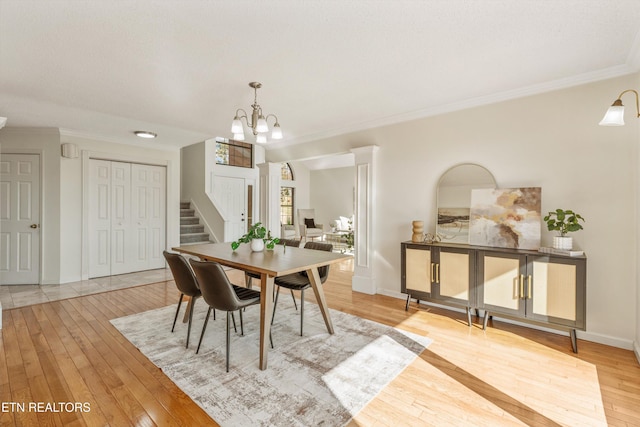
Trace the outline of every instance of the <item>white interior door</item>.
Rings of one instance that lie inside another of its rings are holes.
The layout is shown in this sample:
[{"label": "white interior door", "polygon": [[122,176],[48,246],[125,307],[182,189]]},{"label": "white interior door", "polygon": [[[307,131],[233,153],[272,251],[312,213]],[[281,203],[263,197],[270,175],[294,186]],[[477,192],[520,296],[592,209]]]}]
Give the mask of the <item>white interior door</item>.
[{"label": "white interior door", "polygon": [[39,284],[40,250],[40,156],[28,154],[3,154],[0,160],[0,284]]},{"label": "white interior door", "polygon": [[166,199],[166,168],[157,166],[132,164],[132,198],[133,246],[135,252],[132,259],[135,264],[134,269],[139,270],[165,267],[162,251],[165,247]]},{"label": "white interior door", "polygon": [[90,188],[89,239],[90,243],[89,272],[89,277],[99,277],[111,275],[111,218],[112,214],[111,209],[111,162],[107,161],[91,159],[90,162]]},{"label": "white interior door", "polygon": [[131,187],[132,183],[131,176],[132,165],[130,163],[116,162],[109,162],[111,166],[111,178],[110,183],[111,189],[110,193],[111,197],[110,205],[111,205],[111,225],[110,240],[111,252],[110,275],[116,275],[136,271],[132,257],[133,251],[131,234],[132,230],[131,199]]},{"label": "white interior door", "polygon": [[214,180],[214,193],[218,201],[221,205],[220,207],[225,214],[227,221],[225,225],[225,232],[224,241],[234,241],[245,234],[247,229],[246,214],[246,184],[244,178],[222,177],[216,176]]},{"label": "white interior door", "polygon": [[97,277],[120,274],[156,268],[164,268],[164,259],[161,252],[165,248],[166,222],[166,168],[162,167],[92,159],[90,163],[91,177],[89,232],[90,248],[89,277]]}]

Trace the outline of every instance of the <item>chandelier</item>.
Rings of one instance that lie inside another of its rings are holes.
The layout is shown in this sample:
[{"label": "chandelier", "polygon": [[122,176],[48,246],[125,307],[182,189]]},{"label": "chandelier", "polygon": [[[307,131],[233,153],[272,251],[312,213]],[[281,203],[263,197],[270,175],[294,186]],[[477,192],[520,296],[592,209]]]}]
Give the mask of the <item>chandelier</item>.
[{"label": "chandelier", "polygon": [[269,130],[267,120],[272,116],[275,120],[271,136],[272,139],[282,139],[283,135],[277,118],[274,114],[270,114],[264,117],[261,106],[257,103],[257,90],[263,85],[258,82],[250,82],[248,85],[254,89],[254,103],[251,105],[252,109],[250,120],[245,110],[241,109],[237,110],[231,126],[231,131],[235,140],[242,141],[245,139],[242,118],[256,137],[256,143],[266,143]]}]

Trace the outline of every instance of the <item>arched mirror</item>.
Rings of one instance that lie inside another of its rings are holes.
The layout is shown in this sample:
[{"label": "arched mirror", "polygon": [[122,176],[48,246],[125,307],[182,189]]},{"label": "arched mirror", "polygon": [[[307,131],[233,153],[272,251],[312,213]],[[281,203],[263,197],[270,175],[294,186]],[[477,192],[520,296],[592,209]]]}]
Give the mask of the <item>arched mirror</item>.
[{"label": "arched mirror", "polygon": [[496,182],[490,171],[480,165],[467,163],[454,166],[446,171],[439,180],[437,188],[437,215],[436,232],[444,242],[469,243],[469,222],[471,199],[471,190],[481,188],[496,188]]}]

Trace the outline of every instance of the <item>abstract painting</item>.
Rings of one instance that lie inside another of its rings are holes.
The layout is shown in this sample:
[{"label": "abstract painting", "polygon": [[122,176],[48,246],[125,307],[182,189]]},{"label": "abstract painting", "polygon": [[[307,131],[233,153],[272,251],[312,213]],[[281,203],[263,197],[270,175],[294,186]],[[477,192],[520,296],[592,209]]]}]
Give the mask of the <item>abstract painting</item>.
[{"label": "abstract painting", "polygon": [[437,228],[436,229],[437,234],[444,240],[448,242],[461,243],[469,244],[469,222],[470,208],[438,208]]},{"label": "abstract painting", "polygon": [[472,189],[471,194],[471,206],[469,232],[469,242],[473,245],[536,250],[540,247],[541,231],[541,187],[531,187],[529,188],[494,189]]}]

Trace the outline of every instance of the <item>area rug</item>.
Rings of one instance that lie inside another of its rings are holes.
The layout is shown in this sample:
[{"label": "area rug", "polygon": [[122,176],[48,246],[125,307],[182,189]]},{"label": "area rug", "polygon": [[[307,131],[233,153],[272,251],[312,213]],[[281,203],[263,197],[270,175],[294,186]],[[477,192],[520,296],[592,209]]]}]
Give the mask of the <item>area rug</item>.
[{"label": "area rug", "polygon": [[210,319],[199,354],[195,354],[207,307],[203,300],[196,301],[189,349],[185,349],[187,324],[181,323],[183,308],[175,332],[170,332],[176,305],[112,320],[114,326],[217,422],[224,426],[342,426],[352,418],[431,343],[431,339],[331,309],[335,334],[329,335],[317,305],[306,302],[304,317],[304,336],[300,336],[300,312],[295,310],[291,296],[283,292],[280,296],[272,331],[275,348],[269,350],[267,371],[258,369],[259,327],[259,306],[248,307],[244,313],[244,336],[240,336],[239,318],[236,314],[238,332],[231,335],[230,372],[225,370],[225,313],[218,312],[217,320]]}]

